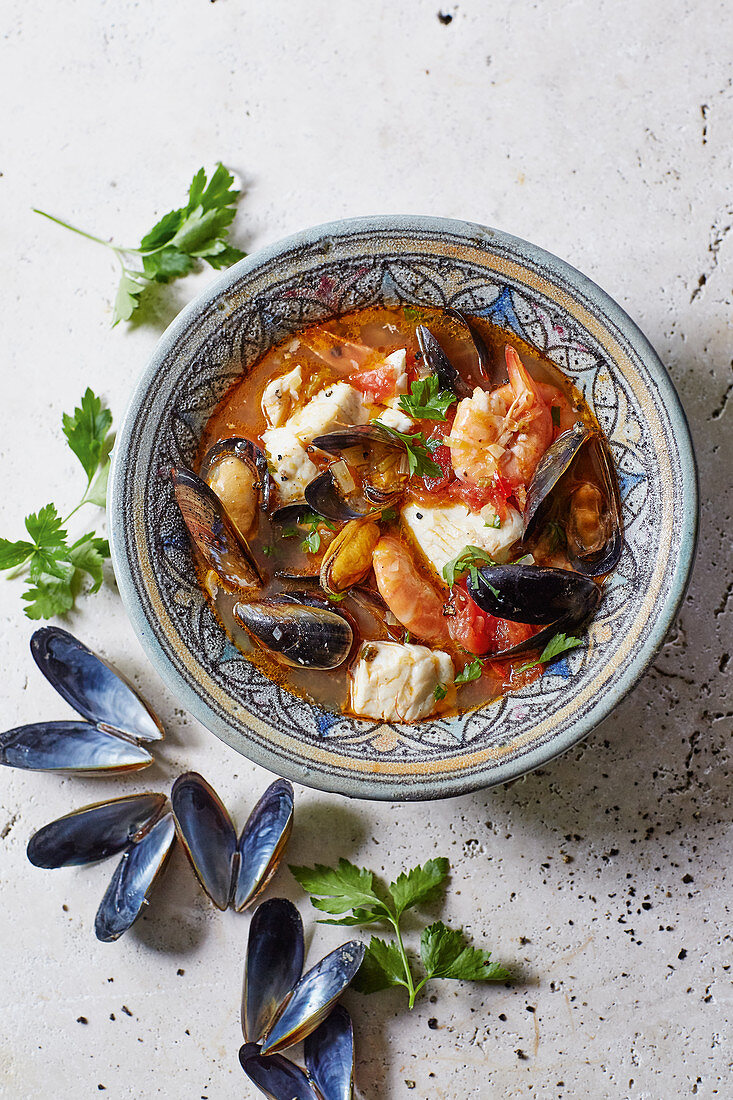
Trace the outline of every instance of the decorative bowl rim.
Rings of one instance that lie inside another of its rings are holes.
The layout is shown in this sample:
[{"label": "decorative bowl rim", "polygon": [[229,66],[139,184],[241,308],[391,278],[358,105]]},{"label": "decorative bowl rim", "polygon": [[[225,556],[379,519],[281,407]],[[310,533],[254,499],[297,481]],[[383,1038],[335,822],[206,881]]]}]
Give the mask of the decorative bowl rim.
[{"label": "decorative bowl rim", "polygon": [[[345,239],[356,234],[394,232],[395,236],[412,232],[463,238],[466,246],[491,245],[542,269],[551,282],[566,284],[624,336],[652,376],[678,448],[682,525],[677,532],[678,562],[662,607],[657,612],[653,627],[614,685],[566,729],[515,759],[486,764],[478,773],[457,772],[455,778],[432,780],[428,777],[402,784],[381,775],[353,780],[318,767],[306,768],[278,757],[276,771],[286,777],[324,791],[373,800],[398,801],[454,797],[512,781],[546,764],[585,738],[634,687],[658,652],[684,598],[694,561],[698,526],[698,478],[696,460],[686,415],[668,372],[649,341],[625,311],[606,292],[570,264],[547,251],[507,232],[467,221],[423,215],[394,215],[390,214],[342,219],[310,227],[260,248],[214,278],[211,284],[176,316],[163,333],[149,361],[137,379],[117,435],[108,490],[109,533],[114,571],[123,603],[136,634],[156,671],[181,703],[208,729],[242,755],[241,732],[231,730],[181,677],[153,633],[138,596],[124,536],[128,515],[125,493],[128,452],[133,428],[142,410],[141,400],[170,352],[192,323],[238,282],[240,278],[279,257],[337,238]],[[259,765],[274,771],[272,756],[251,743],[245,755]]]}]

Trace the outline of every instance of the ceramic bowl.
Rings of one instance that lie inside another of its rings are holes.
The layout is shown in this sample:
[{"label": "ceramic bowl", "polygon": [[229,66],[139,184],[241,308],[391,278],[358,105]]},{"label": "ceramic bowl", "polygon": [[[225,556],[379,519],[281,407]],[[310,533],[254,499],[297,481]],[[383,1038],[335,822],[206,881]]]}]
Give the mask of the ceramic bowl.
[{"label": "ceramic bowl", "polygon": [[[545,251],[505,233],[474,224],[436,218],[387,216],[349,220],[312,228],[257,252],[223,274],[169,326],[135,389],[117,441],[110,487],[109,514],[114,567],[127,612],[152,663],[182,705],[229,746],[279,775],[316,787],[357,797],[400,800],[443,798],[511,780],[545,763],[586,736],[634,685],[660,646],[682,599],[693,559],[697,524],[696,470],[688,426],[669,376],[645,337],[618,305],[581,273]],[[186,533],[169,484],[156,476],[162,466],[191,463],[204,423],[232,382],[273,344],[303,327],[360,307],[383,303],[453,306],[511,329],[556,363],[582,391],[610,440],[619,473],[625,525],[625,550],[583,647],[551,665],[543,677],[518,693],[459,717],[405,725],[346,718],[306,703],[265,678],[229,641],[196,585]]]}]

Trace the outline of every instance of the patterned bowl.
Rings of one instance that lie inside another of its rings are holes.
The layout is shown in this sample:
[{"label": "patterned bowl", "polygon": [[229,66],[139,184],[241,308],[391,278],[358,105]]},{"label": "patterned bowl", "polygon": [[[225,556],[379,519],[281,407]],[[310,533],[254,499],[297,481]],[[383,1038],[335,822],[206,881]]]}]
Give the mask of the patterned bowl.
[{"label": "patterned bowl", "polygon": [[[566,263],[522,240],[480,225],[436,218],[387,216],[342,221],[309,229],[246,258],[222,275],[169,326],[134,392],[118,437],[110,487],[109,513],[114,567],[126,609],[151,661],[179,700],[211,731],[236,750],[278,774],[315,787],[363,798],[407,800],[450,796],[508,781],[551,760],[587,735],[634,685],[660,646],[684,594],[694,554],[697,522],[696,468],[688,427],[675,390],[657,355],[637,327],[605,293]],[[539,682],[466,715],[410,726],[341,717],[304,702],[265,678],[229,641],[195,582],[187,536],[169,485],[155,475],[165,464],[191,464],[204,422],[234,379],[274,343],[303,326],[378,303],[451,305],[510,328],[553,360],[583,392],[609,438],[619,471],[626,533],[624,553],[583,646],[552,665]]]}]

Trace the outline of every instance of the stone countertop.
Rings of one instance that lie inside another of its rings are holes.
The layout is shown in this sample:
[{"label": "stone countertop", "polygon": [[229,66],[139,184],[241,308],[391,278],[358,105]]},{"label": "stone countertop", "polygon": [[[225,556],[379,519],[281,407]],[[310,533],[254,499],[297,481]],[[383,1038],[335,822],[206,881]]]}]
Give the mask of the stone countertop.
[{"label": "stone countertop", "polygon": [[[732,647],[731,492],[733,420],[731,322],[733,72],[723,45],[733,37],[732,7],[714,0],[610,0],[490,5],[470,0],[440,8],[437,2],[183,0],[56,3],[9,0],[4,9],[0,80],[4,112],[1,172],[3,365],[1,534],[20,538],[24,514],[51,500],[71,508],[82,477],[59,426],[87,384],[104,394],[119,421],[135,378],[168,320],[212,277],[209,271],[159,291],[147,323],[109,328],[116,277],[112,255],[32,214],[36,205],[104,236],[135,241],[163,210],[178,204],[196,167],[221,160],[240,174],[246,190],[235,225],[235,242],[249,251],[307,225],[366,212],[434,213],[497,225],[557,253],[597,281],[635,317],[667,364],[690,418],[699,460],[703,508],[697,565],[680,617],[657,660],[635,690],[587,740],[561,759],[510,786],[436,804],[380,805],[297,790],[297,825],[287,858],[296,864],[347,857],[389,875],[439,853],[450,857],[454,877],[442,913],[514,969],[512,988],[437,982],[409,1015],[399,992],[346,997],[355,1020],[361,1098],[627,1097],[642,1100],[730,1095],[730,764]],[[127,674],[160,712],[169,735],[154,767],[140,777],[94,780],[4,770],[0,779],[0,995],[3,1025],[0,1090],[3,1097],[232,1099],[257,1095],[238,1067],[240,980],[249,917],[213,910],[177,855],[148,915],[117,944],[98,944],[91,925],[112,865],[45,873],[28,865],[24,846],[40,824],[87,802],[167,783],[180,771],[196,767],[214,783],[240,822],[270,777],[217,741],[183,712],[146,662],[111,582],[70,618],[69,627]],[[31,662],[18,581],[0,580],[2,728],[68,713]],[[307,921],[310,959],[340,942],[340,931],[315,925],[303,894],[284,870],[276,887],[298,903]]]}]

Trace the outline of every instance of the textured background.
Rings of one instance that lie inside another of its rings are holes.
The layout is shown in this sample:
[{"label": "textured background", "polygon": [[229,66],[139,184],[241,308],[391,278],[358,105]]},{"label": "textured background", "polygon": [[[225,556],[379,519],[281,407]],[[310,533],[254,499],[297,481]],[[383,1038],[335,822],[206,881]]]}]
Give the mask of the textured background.
[{"label": "textured background", "polygon": [[[211,278],[208,272],[160,292],[148,323],[108,329],[116,275],[110,255],[30,213],[34,204],[122,242],[138,239],[157,214],[178,203],[195,168],[220,159],[239,172],[247,189],[236,224],[236,243],[249,250],[304,226],[342,216],[376,212],[435,213],[494,224],[552,250],[594,278],[636,318],[667,364],[690,417],[700,464],[703,510],[697,567],[678,622],[653,668],[633,693],[582,747],[511,787],[434,805],[370,805],[300,790],[291,861],[348,857],[390,874],[436,853],[450,856],[455,874],[443,912],[516,970],[512,989],[441,983],[407,1016],[399,993],[347,998],[357,1032],[362,1097],[530,1097],[657,1098],[730,1096],[730,772],[732,615],[730,470],[733,411],[730,328],[733,195],[731,191],[732,71],[724,56],[733,31],[731,6],[711,1],[657,0],[448,5],[426,2],[174,0],[20,4],[11,0],[3,8],[0,85],[4,114],[1,164],[3,369],[1,534],[20,538],[23,515],[50,500],[71,507],[81,475],[61,437],[60,420],[88,383],[105,395],[117,417],[164,324]],[[29,834],[50,818],[98,798],[166,784],[181,770],[194,766],[214,782],[240,822],[269,778],[188,720],[146,663],[111,585],[73,616],[69,627],[130,675],[161,713],[169,734],[156,766],[136,779],[100,781],[6,772],[0,777],[0,910],[1,1090],[3,1097],[228,1099],[255,1095],[238,1068],[238,997],[248,917],[214,912],[177,855],[149,916],[115,946],[96,943],[92,918],[112,867],[42,873],[23,856]],[[0,581],[2,727],[67,713],[32,665],[18,582]],[[311,926],[312,958],[338,943],[339,931]],[[276,887],[310,910],[286,871]]]}]

